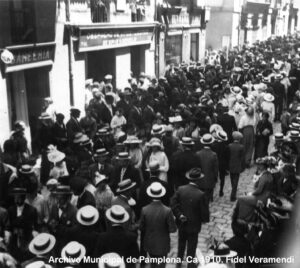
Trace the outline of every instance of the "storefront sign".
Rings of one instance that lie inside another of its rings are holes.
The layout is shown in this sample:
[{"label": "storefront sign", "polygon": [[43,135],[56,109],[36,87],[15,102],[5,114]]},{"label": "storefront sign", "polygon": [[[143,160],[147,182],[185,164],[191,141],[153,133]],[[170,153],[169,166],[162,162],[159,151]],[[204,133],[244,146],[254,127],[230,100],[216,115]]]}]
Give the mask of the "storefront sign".
[{"label": "storefront sign", "polygon": [[13,54],[14,58],[11,63],[5,65],[6,68],[6,72],[18,71],[20,70],[34,68],[53,64],[54,56],[55,44],[51,43],[51,44],[47,43],[45,44],[41,43],[41,44],[30,45],[14,46],[8,47],[12,54]]},{"label": "storefront sign", "polygon": [[132,29],[128,30],[129,29],[112,29],[108,30],[104,29],[90,29],[88,30],[80,30],[79,45],[79,52],[108,49],[121,47],[125,47],[137,45],[150,44],[153,34],[153,29],[135,29],[137,30]]}]

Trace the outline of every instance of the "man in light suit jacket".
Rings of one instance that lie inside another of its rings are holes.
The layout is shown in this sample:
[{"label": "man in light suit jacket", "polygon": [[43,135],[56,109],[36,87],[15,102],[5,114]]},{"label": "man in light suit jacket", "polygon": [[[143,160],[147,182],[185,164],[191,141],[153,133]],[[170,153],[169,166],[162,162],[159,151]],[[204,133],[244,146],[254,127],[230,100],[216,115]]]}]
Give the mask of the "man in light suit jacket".
[{"label": "man in light suit jacket", "polygon": [[204,146],[204,148],[195,154],[198,156],[200,162],[200,166],[203,172],[204,176],[204,185],[200,184],[200,188],[205,190],[205,193],[209,201],[213,201],[213,194],[214,188],[218,178],[218,172],[219,168],[218,163],[218,158],[216,153],[212,150],[210,146],[214,143],[214,139],[212,135],[210,134],[206,134],[201,138],[201,142]]},{"label": "man in light suit jacket", "polygon": [[[185,177],[189,180],[189,184],[179,187],[177,191],[171,201],[173,211],[178,221],[179,226],[178,257],[183,259],[184,254],[187,243],[187,256],[194,258],[195,256],[198,240],[198,235],[201,230],[202,223],[205,223],[209,221],[209,212],[208,201],[204,193],[199,189],[198,184],[204,179],[204,175],[200,168],[194,168],[187,172]],[[195,264],[189,263],[187,268],[195,267]]]},{"label": "man in light suit jacket", "polygon": [[[147,189],[147,193],[153,201],[142,209],[141,215],[140,228],[143,233],[144,231],[144,237],[143,246],[145,251],[148,252],[151,257],[166,257],[170,250],[170,233],[174,233],[177,230],[173,214],[171,209],[163,204],[160,199],[166,194],[166,190],[161,183],[157,182],[153,182]],[[151,267],[165,267],[165,262],[159,265],[155,263],[151,263]]]}]

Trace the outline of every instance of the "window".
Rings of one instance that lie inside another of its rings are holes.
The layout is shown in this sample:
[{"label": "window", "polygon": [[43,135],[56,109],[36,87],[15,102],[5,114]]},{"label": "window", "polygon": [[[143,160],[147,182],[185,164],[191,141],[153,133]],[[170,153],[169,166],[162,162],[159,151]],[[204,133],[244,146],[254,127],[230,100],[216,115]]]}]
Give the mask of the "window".
[{"label": "window", "polygon": [[35,4],[34,0],[10,0],[10,8],[11,28],[11,32],[12,42],[16,44],[36,43],[35,10]]},{"label": "window", "polygon": [[192,33],[191,36],[191,49],[190,47],[191,54],[190,59],[193,61],[198,61],[199,59],[199,33]]},{"label": "window", "polygon": [[166,38],[165,55],[166,64],[170,64],[172,63],[176,64],[180,64],[182,60],[182,35],[171,35]]}]

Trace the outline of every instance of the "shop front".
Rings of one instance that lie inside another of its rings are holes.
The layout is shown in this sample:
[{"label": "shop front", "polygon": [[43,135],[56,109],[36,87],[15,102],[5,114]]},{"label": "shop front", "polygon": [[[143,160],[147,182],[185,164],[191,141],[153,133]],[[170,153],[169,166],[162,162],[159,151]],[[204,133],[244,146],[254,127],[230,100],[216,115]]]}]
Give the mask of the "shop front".
[{"label": "shop front", "polygon": [[78,53],[86,53],[86,78],[92,78],[96,81],[102,81],[105,75],[109,73],[113,75],[113,83],[116,88],[123,90],[128,83],[128,79],[131,71],[136,78],[142,72],[151,75],[155,75],[155,48],[154,44],[155,32],[155,24],[139,24],[135,25],[115,25],[103,24],[83,26],[78,26]]},{"label": "shop front", "polygon": [[50,88],[49,73],[53,63],[54,57],[55,43],[38,43],[33,45],[30,44],[26,45],[12,46],[6,47],[14,56],[14,60],[10,63],[4,65],[3,72],[3,77],[6,81],[7,95],[8,113],[10,129],[13,129],[14,122],[18,120],[22,120],[28,128],[24,131],[29,141],[35,138],[39,114],[41,114],[45,98],[50,96]]}]

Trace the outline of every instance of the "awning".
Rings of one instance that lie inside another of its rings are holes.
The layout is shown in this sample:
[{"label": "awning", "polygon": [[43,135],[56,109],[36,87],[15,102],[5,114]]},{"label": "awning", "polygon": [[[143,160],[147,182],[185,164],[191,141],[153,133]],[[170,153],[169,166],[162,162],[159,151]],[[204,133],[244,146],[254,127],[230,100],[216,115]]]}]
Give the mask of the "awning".
[{"label": "awning", "polygon": [[111,49],[131,46],[151,44],[155,31],[155,27],[159,24],[154,22],[152,23],[132,23],[127,25],[121,24],[117,24],[113,25],[100,23],[102,24],[80,25],[69,25],[76,28],[76,35],[78,35],[78,52],[85,52],[99,50]]}]

